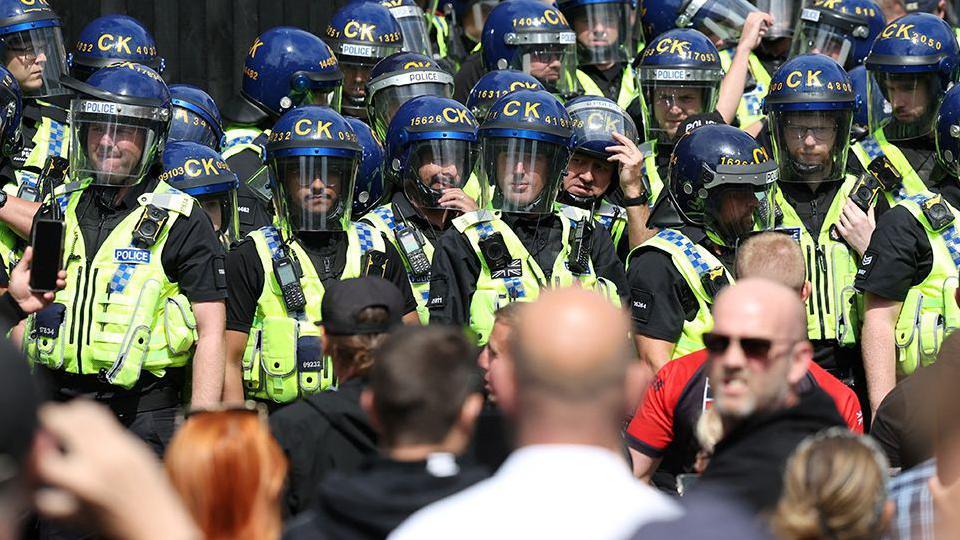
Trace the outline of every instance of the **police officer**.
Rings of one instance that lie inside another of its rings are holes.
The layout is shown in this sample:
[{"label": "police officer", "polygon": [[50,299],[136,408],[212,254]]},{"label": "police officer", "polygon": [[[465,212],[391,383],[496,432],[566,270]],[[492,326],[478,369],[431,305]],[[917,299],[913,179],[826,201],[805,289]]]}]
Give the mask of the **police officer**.
[{"label": "police officer", "polygon": [[876,107],[869,93],[872,86],[868,86],[868,106],[871,134],[852,148],[862,169],[881,173],[885,193],[891,202],[920,192],[939,183],[947,172],[936,164],[933,131],[938,103],[943,94],[956,79],[960,53],[956,38],[948,24],[935,16],[924,13],[915,13],[903,17],[889,24],[881,31],[865,61],[867,72],[891,107],[889,119],[872,112]]},{"label": "police officer", "polygon": [[368,122],[382,142],[386,143],[387,130],[395,113],[403,103],[417,96],[428,95],[449,98],[453,92],[453,77],[433,60],[420,54],[408,52],[401,52],[383,59],[371,70],[367,90]]},{"label": "police officer", "polygon": [[249,144],[264,131],[269,128],[269,116],[264,112],[239,95],[234,95],[229,98],[220,110],[223,119],[224,135],[225,140],[222,151],[226,158],[241,150],[234,150],[234,146]]},{"label": "police officer", "polygon": [[557,4],[576,34],[578,58],[577,80],[586,95],[606,97],[614,100],[625,111],[637,97],[636,82],[630,62],[634,56],[632,32],[633,28],[629,20],[630,5],[628,0],[562,0]]},{"label": "police officer", "polygon": [[404,43],[401,27],[388,9],[376,3],[371,2],[350,3],[335,13],[325,31],[326,40],[336,54],[344,79],[342,109],[343,114],[367,120],[366,85],[370,79],[371,69],[382,59],[400,51]]},{"label": "police officer", "polygon": [[[862,298],[852,289],[858,260],[866,248],[873,229],[873,192],[856,194],[851,201],[851,191],[857,189],[859,178],[845,173],[855,97],[849,77],[836,61],[822,54],[803,54],[784,63],[774,75],[764,106],[771,126],[775,157],[780,166],[779,184],[775,200],[782,216],[777,228],[786,231],[799,243],[805,259],[807,278],[813,288],[807,300],[808,336],[814,346],[816,362],[839,379],[852,384],[855,372],[859,375],[859,343],[862,314]],[[862,377],[858,376],[858,389],[863,385]]]},{"label": "police officer", "polygon": [[402,105],[391,122],[386,145],[386,173],[393,185],[398,187],[388,204],[379,207],[363,218],[386,236],[402,255],[411,286],[417,299],[420,322],[427,324],[429,317],[427,305],[430,289],[431,261],[438,240],[454,219],[460,215],[478,210],[478,202],[464,192],[478,156],[477,122],[465,106],[448,98],[420,96]]},{"label": "police officer", "polygon": [[121,62],[131,62],[147,66],[162,75],[166,66],[165,60],[159,54],[155,39],[147,29],[137,20],[126,15],[110,14],[95,19],[86,25],[80,32],[73,52],[68,55],[68,62],[71,76],[79,80],[84,81],[97,70]]},{"label": "police officer", "polygon": [[904,199],[882,216],[861,261],[855,284],[866,296],[862,346],[871,408],[875,412],[879,404],[900,378],[913,374],[918,369],[932,364],[936,359],[942,338],[960,325],[960,313],[955,298],[960,252],[956,227],[960,220],[960,184],[957,158],[960,154],[960,91],[954,86],[943,98],[935,124],[936,159],[948,173],[936,186]]},{"label": "police officer", "polygon": [[168,136],[168,142],[186,141],[198,143],[218,152],[222,150],[225,138],[222,123],[222,119],[216,103],[210,95],[195,86],[180,84],[170,86],[173,110],[173,116]]},{"label": "police officer", "polygon": [[703,33],[692,29],[676,29],[666,32],[650,42],[635,62],[635,70],[641,92],[642,126],[644,145],[645,173],[651,196],[656,200],[664,184],[662,180],[679,127],[689,116],[714,111],[717,104],[721,80],[723,76],[716,47]]},{"label": "police officer", "polygon": [[[892,108],[884,98],[875,81],[868,76],[865,66],[860,65],[848,71],[857,100],[855,104],[851,144],[858,142],[869,135],[869,125],[879,125],[889,118]],[[879,116],[872,123],[869,119],[869,113]],[[873,107],[868,107],[868,101],[873,103]],[[866,90],[868,85],[872,86],[870,91]]]},{"label": "police officer", "polygon": [[557,8],[535,0],[512,0],[498,5],[489,13],[481,39],[483,61],[486,71],[509,68],[521,70],[538,79],[546,89],[563,101],[583,94],[576,77],[577,61],[576,37],[563,14]]},{"label": "police officer", "polygon": [[569,116],[556,98],[544,91],[521,90],[500,98],[478,131],[482,149],[481,176],[493,187],[492,211],[471,212],[453,220],[453,227],[440,237],[434,251],[429,303],[430,323],[469,325],[479,344],[485,344],[489,338],[496,310],[509,302],[536,300],[541,289],[574,285],[599,290],[617,303],[625,282],[622,266],[607,234],[592,234],[592,225],[586,218],[575,223],[553,205],[569,159],[572,134]]},{"label": "police officer", "polygon": [[644,184],[642,175],[643,157],[635,142],[638,137],[637,130],[631,118],[612,100],[600,97],[584,96],[568,101],[566,108],[572,120],[574,147],[557,200],[567,206],[568,216],[578,219],[584,215],[592,216],[601,227],[610,234],[619,256],[624,262],[631,248],[640,244],[650,235],[645,225],[649,216],[648,189]]},{"label": "police officer", "polygon": [[196,199],[210,219],[213,229],[226,250],[238,239],[237,225],[238,221],[236,193],[240,182],[219,153],[207,146],[193,142],[181,141],[167,143],[161,159],[163,170],[160,180]]},{"label": "police officer", "polygon": [[753,231],[772,228],[774,216],[773,190],[778,174],[777,165],[755,139],[738,128],[722,124],[697,127],[680,138],[672,154],[668,187],[660,195],[650,217],[649,225],[662,228],[659,232],[630,253],[627,264],[627,276],[630,289],[631,311],[637,348],[641,359],[657,370],[669,361],[703,348],[701,335],[712,323],[710,308],[718,291],[729,283],[735,245],[743,236]]},{"label": "police officer", "polygon": [[815,0],[812,4],[803,10],[800,17],[798,30],[795,34],[790,53],[791,58],[806,53],[820,53],[831,57],[847,70],[863,63],[867,56],[874,41],[886,25],[881,8],[871,0]]},{"label": "police officer", "polygon": [[[304,104],[328,105],[339,111],[343,78],[336,58],[332,51],[320,38],[301,29],[289,27],[276,27],[265,32],[255,39],[245,59],[241,92],[244,98],[275,120],[291,108]],[[238,196],[241,237],[256,229],[271,224],[273,213],[269,174],[265,165],[264,150],[268,133],[263,131],[248,143],[236,144],[223,154],[228,164],[242,181]]]},{"label": "police officer", "polygon": [[156,72],[138,64],[125,63],[102,69],[83,82],[67,81],[78,96],[71,103],[73,141],[70,152],[70,181],[56,197],[48,197],[35,219],[61,219],[65,222],[64,253],[68,287],[56,293],[55,303],[28,319],[23,342],[28,358],[49,377],[58,399],[82,395],[92,397],[112,408],[124,424],[161,454],[173,431],[175,410],[184,397],[180,394],[191,367],[191,404],[207,407],[220,401],[224,376],[223,336],[226,298],[222,247],[214,235],[208,219],[195,200],[154,176],[150,169],[164,143],[172,111],[168,88]]},{"label": "police officer", "polygon": [[277,225],[256,230],[227,255],[230,298],[227,331],[228,363],[228,398],[241,399],[240,372],[246,396],[276,404],[290,403],[304,394],[322,391],[334,383],[331,367],[319,353],[317,320],[326,282],[372,274],[384,277],[405,291],[407,321],[416,321],[416,306],[399,253],[371,226],[351,221],[351,202],[361,149],[349,124],[331,108],[305,105],[285,113],[272,128],[266,150],[268,162],[276,182],[275,203],[278,212]]},{"label": "police officer", "polygon": [[521,89],[534,90],[545,90],[541,83],[533,77],[521,71],[510,69],[490,71],[483,75],[473,87],[464,103],[478,121],[482,124],[491,106],[504,95]]},{"label": "police officer", "polygon": [[357,142],[362,148],[362,155],[357,174],[352,207],[352,217],[356,221],[381,204],[386,192],[383,176],[384,147],[373,133],[369,125],[354,117],[344,117],[350,125],[357,137]]},{"label": "police officer", "polygon": [[[10,159],[17,154],[22,146],[21,133],[21,123],[23,111],[23,101],[19,85],[15,77],[5,68],[0,65],[0,181],[5,185],[14,186],[15,174]],[[0,287],[7,287],[9,275],[18,259],[18,254],[22,243],[15,233],[5,225],[0,222]],[[0,209],[6,203],[6,192],[0,192]]]},{"label": "police officer", "polygon": [[402,35],[402,51],[413,52],[435,59],[445,57],[445,46],[442,53],[438,53],[434,56],[435,52],[430,40],[427,28],[427,18],[421,8],[412,0],[381,0],[380,5],[387,8],[400,27]]}]

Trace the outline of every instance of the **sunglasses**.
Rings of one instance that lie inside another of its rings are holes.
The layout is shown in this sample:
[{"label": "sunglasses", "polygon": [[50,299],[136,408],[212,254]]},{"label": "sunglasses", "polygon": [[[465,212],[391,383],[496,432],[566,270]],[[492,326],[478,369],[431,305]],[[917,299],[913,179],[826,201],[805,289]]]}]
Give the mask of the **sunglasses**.
[{"label": "sunglasses", "polygon": [[705,347],[710,354],[721,354],[725,353],[733,341],[737,341],[746,356],[753,358],[767,358],[774,341],[766,338],[759,338],[743,337],[737,338],[712,332],[706,332],[702,337]]}]

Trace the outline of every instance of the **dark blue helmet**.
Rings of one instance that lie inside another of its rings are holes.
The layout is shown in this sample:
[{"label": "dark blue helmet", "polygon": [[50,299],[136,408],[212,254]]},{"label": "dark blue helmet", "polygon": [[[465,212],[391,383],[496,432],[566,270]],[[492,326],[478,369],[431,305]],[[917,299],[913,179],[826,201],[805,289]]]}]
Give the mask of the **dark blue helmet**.
[{"label": "dark blue helmet", "polygon": [[716,105],[723,73],[717,49],[709,38],[697,30],[689,29],[675,29],[662,34],[647,45],[642,54],[634,63],[638,87],[642,90],[641,103],[646,140],[656,140],[664,144],[671,143],[677,135],[677,129],[688,116],[713,111]]},{"label": "dark blue helmet", "polygon": [[387,133],[385,158],[388,178],[396,186],[402,186],[405,195],[418,209],[442,209],[439,199],[447,189],[463,189],[472,174],[479,151],[476,120],[465,106],[452,99],[429,96],[421,96],[405,102],[393,117]]},{"label": "dark blue helmet", "polygon": [[97,18],[86,25],[81,31],[76,43],[74,51],[67,57],[72,76],[85,81],[94,71],[119,62],[132,62],[147,66],[162,75],[165,68],[165,60],[158,55],[156,42],[152,35],[138,20],[125,15],[111,14]]},{"label": "dark blue helmet", "polygon": [[168,143],[161,158],[163,171],[160,180],[181,191],[196,198],[210,217],[215,229],[224,245],[228,246],[239,237],[236,192],[240,184],[238,177],[230,168],[219,152],[207,146],[191,142],[182,141]]},{"label": "dark blue helmet", "polygon": [[692,130],[681,137],[677,142],[670,160],[669,186],[661,194],[651,214],[649,222],[651,226],[669,227],[678,225],[662,219],[671,215],[671,205],[684,224],[703,228],[712,241],[719,245],[734,247],[739,239],[753,231],[771,229],[774,224],[774,209],[773,192],[778,176],[777,164],[754,138],[738,128],[724,124],[709,124]]},{"label": "dark blue helmet", "polygon": [[746,16],[758,9],[746,0],[640,0],[639,9],[646,40],[648,43],[663,33],[673,29],[691,27],[700,31],[709,32],[726,43],[732,43],[738,41]]},{"label": "dark blue helmet", "polygon": [[601,65],[613,63],[627,62],[633,59],[636,51],[632,35],[634,27],[630,20],[631,6],[629,0],[558,0],[558,7],[565,16],[577,36],[578,60],[579,65]]},{"label": "dark blue helmet", "polygon": [[885,27],[884,15],[879,5],[871,0],[815,0],[800,13],[799,31],[795,33],[789,57],[793,57],[806,53],[819,53],[829,56],[847,69],[861,64],[867,56],[875,39]]},{"label": "dark blue helmet", "polygon": [[306,104],[326,104],[339,111],[343,77],[336,57],[330,48],[318,37],[301,29],[290,27],[276,27],[265,32],[255,39],[245,59],[241,92],[244,97],[267,113],[277,117],[294,107]]},{"label": "dark blue helmet", "polygon": [[354,191],[352,211],[352,216],[355,221],[381,203],[386,191],[384,185],[383,174],[384,148],[374,135],[372,129],[365,123],[357,118],[345,117],[357,136],[358,142],[363,149],[362,158],[359,167]]},{"label": "dark blue helmet", "polygon": [[[877,86],[892,108],[892,115],[880,125],[870,125],[871,132],[882,127],[887,139],[893,141],[912,139],[930,134],[934,127],[937,104],[941,96],[957,78],[957,71],[960,60],[960,48],[952,28],[940,18],[927,13],[913,13],[900,18],[886,26],[877,38],[865,62],[868,73],[877,82]],[[879,121],[882,115],[870,113],[870,119]],[[915,104],[925,104],[922,112],[918,114]],[[868,108],[873,104],[872,96],[868,101]]]},{"label": "dark blue helmet", "polygon": [[937,159],[940,164],[955,177],[960,177],[960,86],[955,86],[945,94],[940,105],[936,121],[936,128],[934,132],[937,151]]},{"label": "dark blue helmet", "polygon": [[21,123],[23,111],[23,101],[19,85],[15,77],[4,67],[0,65],[0,152],[7,157],[11,157],[19,151],[22,144],[21,135]]},{"label": "dark blue helmet", "polygon": [[500,98],[491,108],[479,131],[482,152],[481,175],[493,189],[492,207],[510,213],[548,214],[552,212],[562,178],[570,156],[572,137],[572,123],[563,105],[551,93],[535,90],[520,90]]},{"label": "dark blue helmet", "polygon": [[403,37],[403,51],[419,53],[429,57],[433,57],[433,51],[426,23],[426,18],[424,12],[417,3],[412,0],[381,0],[380,4],[388,9],[400,26]]},{"label": "dark blue helmet", "polygon": [[[61,81],[68,72],[67,59],[61,30],[62,24],[60,19],[50,7],[47,0],[0,0],[0,52],[5,56],[4,65],[14,73],[25,73],[18,81],[24,97],[32,98],[68,94]],[[33,69],[38,63],[42,68],[38,71]],[[46,60],[38,62],[41,57]]]},{"label": "dark blue helmet", "polygon": [[[607,151],[606,147],[622,145],[611,134],[618,133],[637,143],[638,139],[637,128],[632,118],[613,101],[604,97],[584,96],[572,100],[566,103],[566,109],[571,119],[573,130],[573,152],[567,172],[568,177],[579,175],[584,169],[599,166],[611,170],[611,182],[601,194],[587,194],[590,186],[578,186],[575,190],[562,189],[559,196],[561,202],[581,206],[592,203],[598,196],[613,193],[619,186],[618,164],[607,161],[613,154]],[[581,188],[582,193],[574,192]]]},{"label": "dark blue helmet", "polygon": [[[163,150],[172,113],[170,91],[160,75],[148,67],[131,63],[120,63],[97,71],[85,82],[67,78],[64,83],[78,94],[71,102],[71,126],[70,168],[72,177],[78,181],[89,178],[92,184],[117,187],[136,184],[145,176],[154,160]],[[118,145],[118,141],[124,141],[130,144]],[[131,148],[139,149],[138,156]]]},{"label": "dark blue helmet", "polygon": [[[780,166],[780,182],[818,183],[844,180],[853,113],[856,106],[856,96],[850,79],[842,67],[830,57],[819,54],[803,54],[785,62],[774,74],[764,104],[764,109],[768,116],[775,156]],[[812,149],[825,144],[830,144],[829,155],[825,157]]]},{"label": "dark blue helmet", "polygon": [[521,71],[506,69],[488,72],[479,79],[470,92],[465,104],[469,108],[476,119],[480,122],[484,120],[491,105],[503,96],[518,90],[545,90],[541,83],[535,78]]},{"label": "dark blue helmet", "polygon": [[576,37],[563,14],[554,6],[535,0],[511,0],[497,5],[490,13],[484,25],[481,41],[483,63],[487,71],[509,68],[521,70],[535,76],[549,91],[570,99],[578,94],[580,89],[576,79],[577,58],[576,53]]},{"label": "dark blue helmet", "polygon": [[301,106],[284,114],[272,128],[266,147],[266,158],[275,179],[274,200],[280,221],[293,232],[302,231],[341,231],[349,228],[356,175],[363,151],[352,128],[345,118],[331,108],[322,106]]},{"label": "dark blue helmet", "polygon": [[401,51],[403,40],[401,28],[388,9],[374,2],[354,2],[348,4],[335,13],[325,31],[325,38],[337,56],[344,79],[342,110],[343,114],[366,119],[366,84],[371,77],[370,72],[374,65],[382,59]]},{"label": "dark blue helmet", "polygon": [[418,53],[400,52],[381,60],[370,73],[370,80],[367,84],[367,94],[368,120],[378,137],[385,141],[387,129],[395,112],[403,103],[417,96],[428,95],[448,98],[452,96],[454,88],[453,76],[431,59]]},{"label": "dark blue helmet", "polygon": [[[880,121],[890,116],[890,106],[883,96],[873,79],[869,78],[865,66],[860,65],[848,72],[857,99],[853,122],[855,126],[865,129],[872,125],[879,125]],[[873,122],[869,121],[868,112],[872,110],[881,117]],[[872,108],[868,106],[868,99],[873,101]],[[872,90],[868,92],[868,84],[872,85]]]},{"label": "dark blue helmet", "polygon": [[219,152],[223,147],[224,135],[221,116],[216,103],[211,96],[202,90],[194,86],[181,84],[168,87],[171,93],[173,109],[173,116],[167,141],[192,141],[209,147]]}]

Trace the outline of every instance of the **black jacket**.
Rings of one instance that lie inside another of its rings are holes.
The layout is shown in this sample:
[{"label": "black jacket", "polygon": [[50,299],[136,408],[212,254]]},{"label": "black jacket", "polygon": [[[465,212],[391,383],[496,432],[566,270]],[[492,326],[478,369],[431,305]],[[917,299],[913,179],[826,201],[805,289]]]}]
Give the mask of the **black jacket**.
[{"label": "black jacket", "polygon": [[737,426],[716,445],[713,456],[694,490],[708,490],[735,498],[748,510],[757,513],[773,510],[779,500],[783,485],[783,474],[787,459],[803,439],[828,427],[845,425],[830,397],[820,389],[803,393],[797,406],[768,413],[754,415]]},{"label": "black jacket", "polygon": [[485,469],[465,466],[460,461],[458,469],[446,470],[453,462],[451,455],[441,455],[426,461],[400,462],[384,458],[369,460],[362,469],[351,474],[335,474],[328,477],[321,485],[313,508],[290,523],[283,536],[283,540],[291,540],[327,538],[332,540],[363,539],[383,539],[413,513],[430,504],[454,494],[488,477]]},{"label": "black jacket", "polygon": [[377,453],[377,438],[366,414],[359,405],[360,395],[366,383],[356,380],[350,380],[340,385],[339,389],[310,396],[273,413],[270,418],[271,430],[289,460],[289,469],[285,509],[287,514],[294,515],[311,507],[317,488],[325,477],[333,471],[346,472],[358,469],[368,457]]}]

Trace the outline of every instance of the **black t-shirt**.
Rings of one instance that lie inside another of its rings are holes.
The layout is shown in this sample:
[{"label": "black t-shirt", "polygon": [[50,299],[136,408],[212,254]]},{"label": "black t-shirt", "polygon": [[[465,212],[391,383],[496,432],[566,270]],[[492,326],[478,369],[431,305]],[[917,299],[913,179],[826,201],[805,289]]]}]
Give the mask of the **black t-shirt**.
[{"label": "black t-shirt", "polygon": [[[481,267],[480,260],[466,237],[454,228],[445,232],[436,245],[433,259],[429,306],[431,323],[465,325],[469,319],[470,302],[475,291]],[[516,214],[504,214],[502,217],[550,280],[554,263],[563,246],[561,220],[553,215],[541,216],[533,218]],[[616,287],[621,297],[625,296],[626,278],[623,268],[608,234],[593,234],[591,245],[591,259],[597,276],[610,280]]]},{"label": "black t-shirt", "polygon": [[891,467],[907,470],[933,457],[933,447],[935,432],[935,422],[937,415],[935,400],[930,398],[929,394],[931,377],[936,374],[936,365],[927,368],[922,368],[914,376],[908,377],[899,382],[882,401],[877,410],[876,416],[871,427],[870,434],[879,444],[889,461]]},{"label": "black t-shirt", "polygon": [[[693,321],[698,313],[699,307],[693,292],[673,262],[672,256],[658,249],[646,247],[633,251],[627,274],[627,280],[630,288],[631,310],[634,332],[652,338],[676,343],[682,334],[684,321]],[[702,231],[691,227],[681,229],[691,241],[712,248],[713,246]],[[728,269],[732,267],[730,259],[733,255],[724,253],[721,260]]]},{"label": "black t-shirt", "polygon": [[[229,251],[226,260],[227,273],[229,279],[226,329],[248,334],[256,312],[258,300],[263,290],[265,277],[261,260],[253,239],[247,238]],[[348,243],[345,233],[304,233],[298,240],[310,258],[310,262],[324,282],[339,279],[346,265]],[[415,311],[417,307],[402,260],[394,247],[384,237],[385,249],[382,265],[374,265],[383,271],[382,277],[396,285],[404,296],[405,314]]]},{"label": "black t-shirt", "polygon": [[482,52],[478,51],[468,55],[461,64],[460,69],[454,76],[454,90],[453,99],[465,105],[470,93],[477,82],[486,72],[482,59]]},{"label": "black t-shirt", "polygon": [[[928,276],[933,264],[933,257],[931,245],[925,229],[905,207],[895,206],[879,219],[869,245],[861,261],[855,283],[858,289],[889,300],[904,301],[910,288],[922,282]],[[960,208],[960,186],[956,179],[949,179],[937,187],[945,200],[956,208]]]}]

